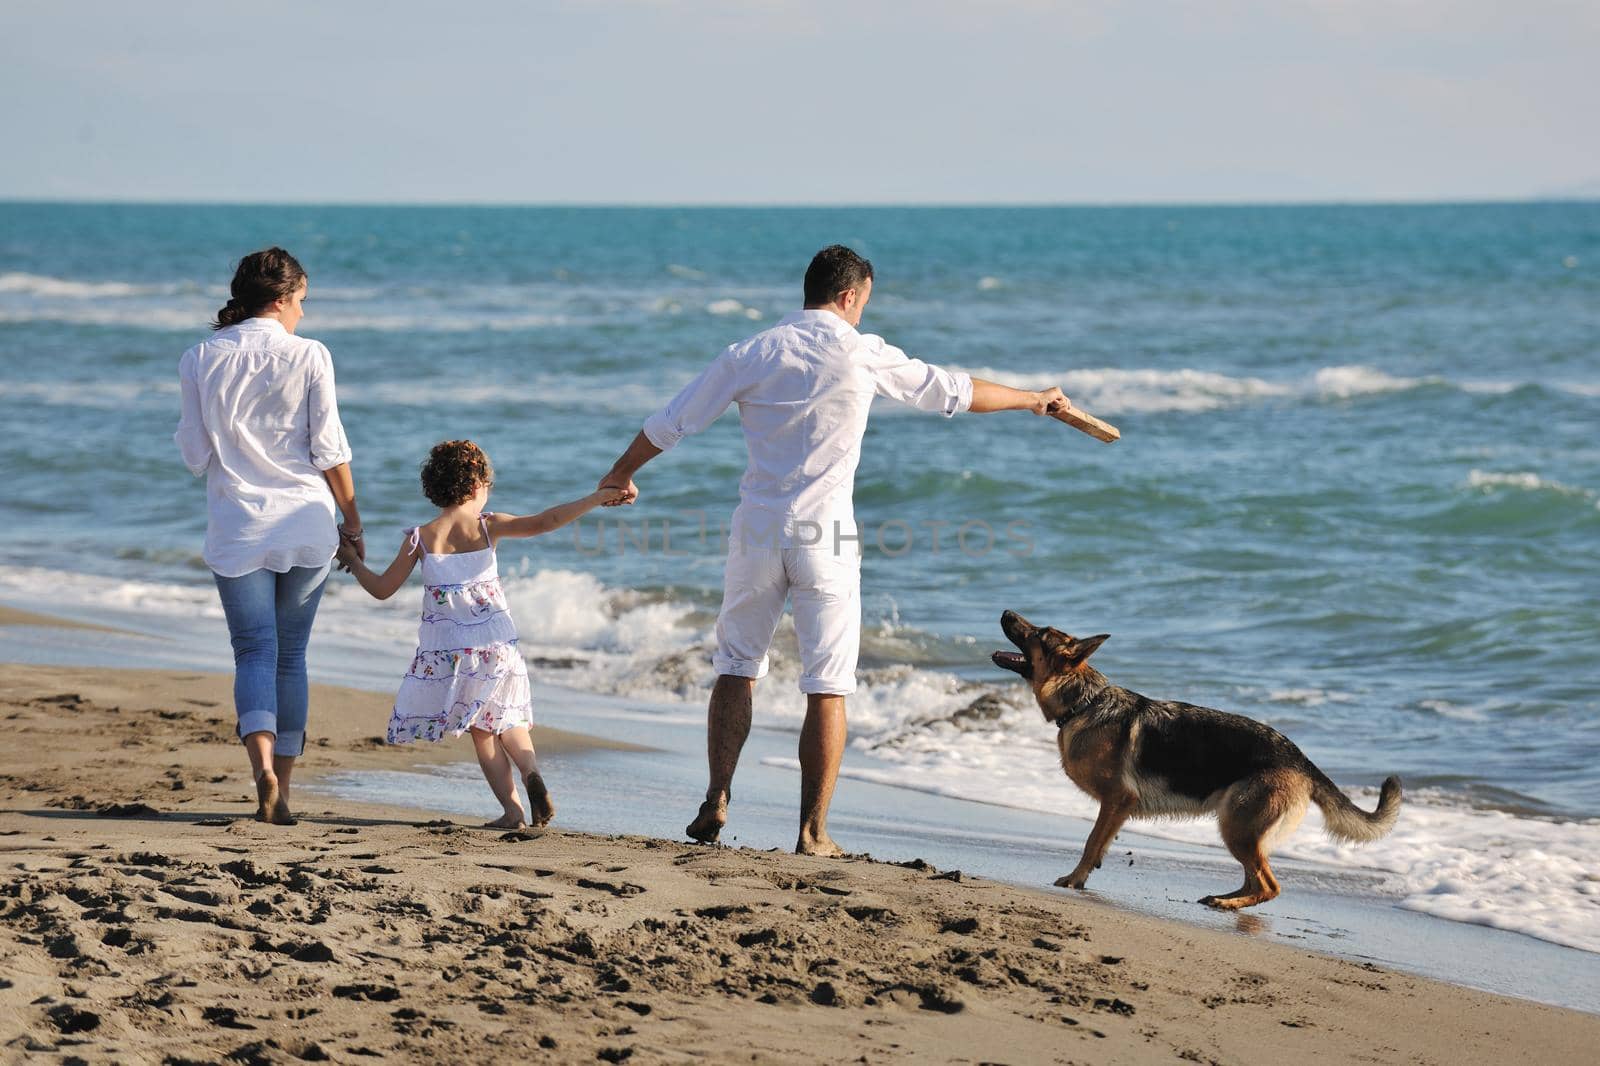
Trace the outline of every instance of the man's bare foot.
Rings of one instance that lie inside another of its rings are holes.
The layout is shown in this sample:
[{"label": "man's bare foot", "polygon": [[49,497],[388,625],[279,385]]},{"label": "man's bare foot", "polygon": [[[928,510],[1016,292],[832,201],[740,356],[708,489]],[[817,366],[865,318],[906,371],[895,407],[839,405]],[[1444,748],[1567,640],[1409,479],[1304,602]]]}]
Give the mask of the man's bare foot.
[{"label": "man's bare foot", "polygon": [[517,829],[522,827],[524,823],[523,812],[519,811],[507,813],[499,818],[486,823],[484,828],[499,829]]},{"label": "man's bare foot", "polygon": [[531,806],[530,823],[537,828],[545,827],[552,819],[556,810],[540,774],[536,770],[529,773],[525,781]]},{"label": "man's bare foot", "polygon": [[690,838],[703,843],[717,843],[722,829],[727,821],[727,799],[708,799],[701,804],[696,817],[686,828],[685,832]]},{"label": "man's bare foot", "polygon": [[802,833],[797,843],[795,850],[796,854],[823,857],[839,857],[847,854],[825,834],[814,838]]}]

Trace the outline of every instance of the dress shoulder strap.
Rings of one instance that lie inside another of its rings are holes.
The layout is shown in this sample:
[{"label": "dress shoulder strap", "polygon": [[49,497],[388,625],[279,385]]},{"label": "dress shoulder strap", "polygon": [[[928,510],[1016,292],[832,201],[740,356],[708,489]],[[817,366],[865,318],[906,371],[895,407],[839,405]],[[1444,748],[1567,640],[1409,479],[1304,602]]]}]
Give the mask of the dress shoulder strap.
[{"label": "dress shoulder strap", "polygon": [[427,553],[420,539],[420,527],[411,527],[406,530],[407,536],[407,545],[411,554],[417,554],[426,555]]},{"label": "dress shoulder strap", "polygon": [[494,548],[494,542],[490,534],[487,515],[480,514],[480,525],[484,535],[487,548],[491,550]]}]

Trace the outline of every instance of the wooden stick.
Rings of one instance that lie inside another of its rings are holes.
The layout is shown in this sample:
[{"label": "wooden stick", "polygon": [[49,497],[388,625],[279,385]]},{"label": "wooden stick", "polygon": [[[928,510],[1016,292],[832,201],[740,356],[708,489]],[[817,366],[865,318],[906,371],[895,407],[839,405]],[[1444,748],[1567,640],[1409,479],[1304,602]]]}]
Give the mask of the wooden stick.
[{"label": "wooden stick", "polygon": [[1120,438],[1120,429],[1072,406],[1070,402],[1048,413],[1053,417],[1087,434],[1107,443],[1114,442]]}]

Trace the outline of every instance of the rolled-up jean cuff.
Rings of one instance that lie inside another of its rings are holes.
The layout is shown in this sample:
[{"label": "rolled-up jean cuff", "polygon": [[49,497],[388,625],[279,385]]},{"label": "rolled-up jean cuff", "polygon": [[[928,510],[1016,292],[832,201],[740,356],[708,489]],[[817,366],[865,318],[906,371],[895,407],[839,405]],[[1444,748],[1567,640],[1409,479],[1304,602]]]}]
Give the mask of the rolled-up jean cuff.
[{"label": "rolled-up jean cuff", "polygon": [[754,680],[763,678],[768,674],[769,657],[764,656],[759,660],[739,659],[716,654],[713,658],[713,668],[718,675],[735,676]]},{"label": "rolled-up jean cuff", "polygon": [[254,733],[265,732],[277,735],[277,714],[271,711],[247,711],[239,714],[237,734],[242,739]]},{"label": "rolled-up jean cuff", "polygon": [[855,693],[857,685],[854,678],[819,678],[803,677],[799,679],[798,686],[801,693],[809,695],[832,695],[845,696]]},{"label": "rolled-up jean cuff", "polygon": [[275,757],[298,757],[302,755],[305,742],[306,733],[303,729],[294,731],[282,731],[278,732],[274,750]]}]

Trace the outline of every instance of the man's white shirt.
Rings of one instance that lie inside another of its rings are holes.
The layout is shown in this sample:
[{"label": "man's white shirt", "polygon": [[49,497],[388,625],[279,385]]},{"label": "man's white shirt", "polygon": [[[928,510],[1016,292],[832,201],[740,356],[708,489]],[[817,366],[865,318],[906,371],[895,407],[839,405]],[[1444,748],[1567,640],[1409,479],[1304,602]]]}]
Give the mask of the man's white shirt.
[{"label": "man's white shirt", "polygon": [[[707,368],[643,424],[644,435],[663,452],[710,425],[731,404],[738,404],[750,460],[740,485],[741,501],[730,531],[731,540],[794,544],[822,537],[819,546],[833,546],[835,535],[854,536],[853,485],[873,397],[882,396],[921,410],[950,416],[971,408],[972,378],[911,358],[876,335],[862,334],[830,310],[803,310],[786,315],[776,326],[724,350]],[[810,529],[796,542],[796,529]]]}]

